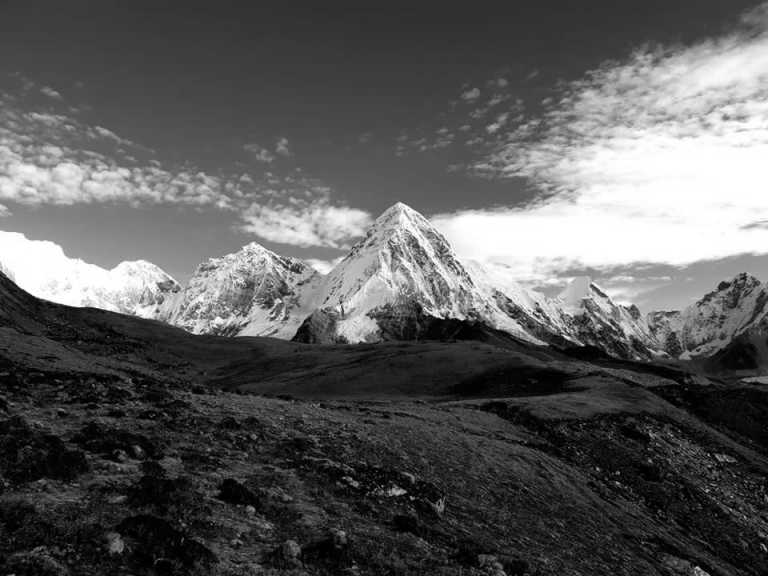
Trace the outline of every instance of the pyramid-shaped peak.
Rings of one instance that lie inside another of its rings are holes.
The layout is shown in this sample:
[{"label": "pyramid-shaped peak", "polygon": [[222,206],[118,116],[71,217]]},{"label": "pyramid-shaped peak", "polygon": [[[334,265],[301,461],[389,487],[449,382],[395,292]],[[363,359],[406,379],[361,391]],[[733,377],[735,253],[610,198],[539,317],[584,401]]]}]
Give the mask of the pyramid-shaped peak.
[{"label": "pyramid-shaped peak", "polygon": [[272,252],[256,241],[252,241],[241,248],[240,252],[251,252],[268,253],[272,253]]},{"label": "pyramid-shaped peak", "polygon": [[413,221],[426,222],[426,218],[421,214],[406,204],[401,202],[397,202],[382,213],[376,221],[379,225],[387,223],[396,222]]}]

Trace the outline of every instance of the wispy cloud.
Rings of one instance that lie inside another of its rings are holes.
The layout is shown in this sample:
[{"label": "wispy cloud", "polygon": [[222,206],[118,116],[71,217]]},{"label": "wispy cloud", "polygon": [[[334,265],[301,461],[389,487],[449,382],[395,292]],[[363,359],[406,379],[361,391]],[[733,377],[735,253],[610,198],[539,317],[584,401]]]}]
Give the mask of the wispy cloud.
[{"label": "wispy cloud", "polygon": [[243,149],[251,155],[256,161],[264,163],[272,163],[275,159],[275,155],[266,148],[256,143],[248,143],[243,146]]},{"label": "wispy cloud", "polygon": [[322,274],[327,274],[341,261],[343,257],[339,257],[331,260],[316,259],[312,258],[306,260],[306,262],[316,270]]},{"label": "wispy cloud", "polygon": [[768,12],[764,7],[747,15],[740,26],[728,35],[686,46],[640,48],[623,61],[608,61],[576,82],[564,86],[546,103],[544,113],[510,122],[508,128],[494,133],[504,140],[473,167],[486,178],[523,178],[542,193],[532,205],[487,210],[469,210],[438,216],[437,223],[460,251],[475,258],[510,263],[522,278],[545,278],[566,267],[606,267],[639,262],[664,263],[677,266],[744,253],[768,253],[768,228],[754,223],[768,220],[768,196],[765,192],[765,160],[768,156]]},{"label": "wispy cloud", "polygon": [[46,96],[53,99],[58,100],[63,100],[61,93],[52,88],[47,86],[40,87],[40,92]]},{"label": "wispy cloud", "polygon": [[461,99],[465,101],[472,102],[476,100],[481,97],[481,92],[479,88],[475,87],[474,88],[468,89],[461,94]]},{"label": "wispy cloud", "polygon": [[[40,109],[30,109],[25,100],[14,95],[0,92],[0,217],[9,215],[13,206],[65,205],[107,203],[134,206],[165,204],[191,207],[198,210],[213,210],[231,213],[237,227],[267,240],[309,246],[337,247],[363,232],[362,227],[369,217],[366,212],[335,204],[329,188],[295,170],[282,174],[269,171],[208,173],[192,165],[168,165],[160,161],[154,152],[131,141],[102,126],[87,124],[70,111],[63,113],[48,105]],[[280,137],[275,146],[275,153],[287,157],[291,152],[288,140]],[[275,157],[269,150],[252,148],[251,152],[265,159]],[[29,91],[31,82],[27,80],[24,89]]]},{"label": "wispy cloud", "polygon": [[292,156],[292,152],[289,141],[286,137],[280,137],[277,141],[275,149],[275,153],[281,156],[287,157]]},{"label": "wispy cloud", "polygon": [[161,168],[158,164],[137,162],[126,148],[132,144],[105,128],[84,124],[74,117],[47,112],[23,111],[12,96],[2,95],[0,99],[0,201],[30,206],[46,204],[68,205],[81,203],[124,202],[129,204],[152,203],[173,203],[230,208],[230,199],[222,192],[220,181],[198,171],[171,171]]},{"label": "wispy cloud", "polygon": [[347,248],[354,238],[362,236],[372,221],[370,214],[364,211],[346,206],[334,206],[329,204],[327,200],[321,198],[310,201],[297,201],[291,204],[275,206],[261,203],[252,205],[243,215],[244,222],[243,229],[273,242],[303,246],[323,246],[337,248]]}]

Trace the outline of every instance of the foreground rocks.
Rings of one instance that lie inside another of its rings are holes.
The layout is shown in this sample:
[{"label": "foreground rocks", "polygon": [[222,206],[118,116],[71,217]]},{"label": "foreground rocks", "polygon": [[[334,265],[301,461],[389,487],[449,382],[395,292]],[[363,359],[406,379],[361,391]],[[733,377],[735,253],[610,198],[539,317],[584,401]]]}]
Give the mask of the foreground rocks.
[{"label": "foreground rocks", "polygon": [[[0,419],[0,574],[33,575],[349,575],[550,576],[561,575],[757,575],[768,573],[768,468],[764,438],[752,421],[734,421],[715,409],[717,388],[707,388],[705,398],[689,388],[649,390],[616,382],[580,382],[576,393],[562,386],[538,397],[528,387],[515,398],[453,402],[312,402],[265,398],[203,389],[187,390],[175,383],[117,380],[118,394],[108,394],[105,382],[94,388],[102,401],[72,393],[76,376],[27,374],[19,370],[9,386],[0,381],[6,408]],[[755,413],[764,397],[751,393],[749,414]],[[730,406],[742,396],[725,391]]]}]

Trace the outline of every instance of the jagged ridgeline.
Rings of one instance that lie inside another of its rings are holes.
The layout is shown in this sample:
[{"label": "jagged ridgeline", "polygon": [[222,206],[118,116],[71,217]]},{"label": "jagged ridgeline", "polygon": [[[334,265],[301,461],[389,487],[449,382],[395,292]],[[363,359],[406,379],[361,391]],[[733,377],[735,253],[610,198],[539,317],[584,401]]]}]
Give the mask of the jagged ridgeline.
[{"label": "jagged ridgeline", "polygon": [[425,217],[401,202],[387,209],[342,260],[324,277],[303,260],[281,256],[253,242],[237,252],[201,263],[183,289],[167,273],[147,262],[124,262],[110,271],[66,257],[56,244],[28,240],[20,234],[0,234],[0,260],[4,272],[26,290],[39,297],[75,306],[91,306],[165,321],[193,333],[235,336],[264,336],[318,343],[347,343],[450,338],[459,335],[498,333],[535,345],[595,348],[614,357],[641,360],[664,358],[694,359],[725,355],[728,364],[752,366],[762,362],[768,290],[759,280],[744,274],[719,285],[717,289],[683,311],[656,311],[644,317],[636,307],[617,304],[589,278],[576,278],[559,297],[550,298],[503,278],[475,261],[462,261],[442,234]]}]

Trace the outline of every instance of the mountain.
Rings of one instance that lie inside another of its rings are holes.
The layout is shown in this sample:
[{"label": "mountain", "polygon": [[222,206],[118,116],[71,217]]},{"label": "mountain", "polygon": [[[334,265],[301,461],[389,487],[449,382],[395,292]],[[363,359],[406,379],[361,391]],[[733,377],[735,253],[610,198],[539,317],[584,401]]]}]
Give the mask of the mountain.
[{"label": "mountain", "polygon": [[482,291],[457,257],[443,235],[420,214],[404,204],[398,203],[387,210],[376,220],[367,233],[329,273],[321,283],[316,300],[318,308],[306,321],[297,335],[297,340],[315,342],[370,342],[383,340],[418,339],[425,328],[423,318],[451,319],[483,324],[527,341],[539,341],[518,322],[502,311],[495,302]]},{"label": "mountain", "polygon": [[753,276],[743,273],[728,281],[721,282],[716,289],[681,312],[656,312],[649,315],[649,322],[652,332],[670,355],[683,358],[706,357],[711,356],[729,345],[738,335],[751,331],[760,331],[768,314],[768,287]]},{"label": "mountain", "polygon": [[444,236],[419,213],[399,202],[384,212],[342,260],[324,277],[304,261],[279,255],[253,242],[237,252],[201,263],[183,291],[169,275],[147,261],[123,262],[110,271],[66,256],[58,244],[29,240],[20,234],[0,232],[0,270],[32,294],[45,299],[74,306],[88,306],[165,321],[193,333],[235,336],[266,336],[315,343],[347,343],[431,339],[470,339],[499,342],[507,338],[562,348],[589,347],[626,360],[719,358],[723,367],[761,365],[768,356],[768,287],[745,273],[721,284],[712,292],[682,311],[654,311],[644,317],[636,307],[617,304],[590,277],[575,278],[559,296],[552,298],[525,288],[502,266],[460,260]]},{"label": "mountain", "polygon": [[[768,390],[751,384],[715,381],[650,364],[577,359],[554,350],[511,342],[396,342],[365,346],[310,346],[275,339],[196,336],[162,323],[96,309],[67,307],[33,298],[0,273],[0,573],[31,576],[78,574],[272,575],[407,574],[541,575],[755,576],[768,573],[765,551]],[[432,319],[434,327],[467,326],[463,320]]]},{"label": "mountain", "polygon": [[581,345],[598,347],[612,356],[631,359],[650,359],[659,354],[656,340],[645,319],[635,305],[628,306],[617,304],[596,284],[589,277],[580,277],[573,280],[558,298],[562,310],[571,320],[567,324],[567,330]]},{"label": "mountain", "polygon": [[60,246],[52,242],[28,240],[22,233],[0,232],[0,259],[2,270],[23,289],[40,298],[76,307],[94,307],[117,312],[145,317],[153,317],[158,306],[180,289],[175,280],[161,269],[150,262],[142,261],[124,262],[109,270],[80,260],[67,257]]},{"label": "mountain", "polygon": [[549,298],[533,290],[529,290],[512,280],[498,266],[490,267],[473,262],[468,265],[474,278],[505,312],[544,342],[560,347],[589,346],[596,347],[611,355],[627,359],[649,359],[658,355],[658,346],[645,320],[636,307],[616,304],[603,290],[588,277],[575,277],[558,297]]},{"label": "mountain", "polygon": [[235,253],[209,260],[199,266],[186,287],[162,306],[156,317],[196,334],[267,336],[290,339],[306,316],[311,312],[316,288],[321,276],[306,263],[297,259],[280,256],[256,243],[250,243]]}]

